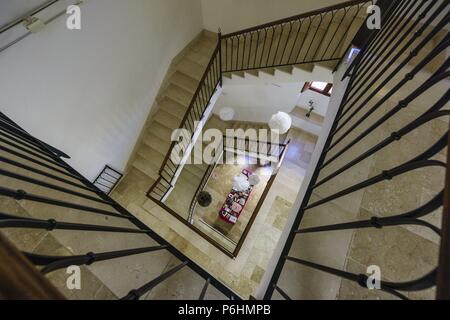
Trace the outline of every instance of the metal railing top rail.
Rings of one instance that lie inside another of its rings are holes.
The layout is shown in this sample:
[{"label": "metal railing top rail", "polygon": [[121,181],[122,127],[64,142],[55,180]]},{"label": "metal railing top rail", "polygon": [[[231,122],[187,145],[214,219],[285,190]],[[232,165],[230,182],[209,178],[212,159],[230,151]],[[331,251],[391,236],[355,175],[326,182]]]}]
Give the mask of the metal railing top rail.
[{"label": "metal railing top rail", "polygon": [[69,159],[71,158],[67,154],[60,150],[40,140],[31,136],[31,135],[16,124],[8,117],[2,112],[0,112],[0,120],[3,126],[2,126],[1,130],[7,132],[11,134],[13,133],[18,135],[19,139],[25,140],[32,145],[35,146],[43,145],[53,153],[59,157]]},{"label": "metal railing top rail", "polygon": [[366,3],[373,3],[373,0],[354,0],[350,1],[343,2],[338,4],[315,10],[314,10],[297,15],[263,24],[234,32],[222,35],[222,39],[223,39],[243,34],[252,32],[271,27],[278,25],[287,23],[299,20],[313,16],[318,15],[336,10],[342,9],[347,7],[361,4]]}]

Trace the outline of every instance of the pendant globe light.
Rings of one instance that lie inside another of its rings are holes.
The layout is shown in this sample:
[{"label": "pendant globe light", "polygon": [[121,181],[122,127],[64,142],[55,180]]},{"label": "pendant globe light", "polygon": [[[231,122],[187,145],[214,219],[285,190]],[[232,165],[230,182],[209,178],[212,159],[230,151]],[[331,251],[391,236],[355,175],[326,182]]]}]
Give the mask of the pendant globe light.
[{"label": "pendant globe light", "polygon": [[270,127],[272,131],[276,131],[280,134],[284,134],[288,132],[292,125],[292,118],[287,113],[283,112],[279,112],[275,114],[274,114],[270,120],[269,123],[269,127]]}]

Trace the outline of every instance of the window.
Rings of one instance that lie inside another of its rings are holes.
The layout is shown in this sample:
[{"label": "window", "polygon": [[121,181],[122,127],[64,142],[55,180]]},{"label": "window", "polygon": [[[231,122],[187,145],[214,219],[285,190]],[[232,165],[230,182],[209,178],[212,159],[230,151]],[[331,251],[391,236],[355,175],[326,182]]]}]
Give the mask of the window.
[{"label": "window", "polygon": [[312,81],[314,82],[307,82],[303,88],[302,92],[304,92],[307,90],[311,90],[318,93],[328,96],[331,96],[333,85],[329,83],[316,81]]}]

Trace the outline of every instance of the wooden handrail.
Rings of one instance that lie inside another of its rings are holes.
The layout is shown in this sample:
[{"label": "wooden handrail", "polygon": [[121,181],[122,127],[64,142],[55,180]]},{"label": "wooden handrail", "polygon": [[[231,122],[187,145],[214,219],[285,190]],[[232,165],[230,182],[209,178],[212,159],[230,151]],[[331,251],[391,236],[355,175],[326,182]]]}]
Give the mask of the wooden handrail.
[{"label": "wooden handrail", "polygon": [[262,29],[294,21],[328,12],[345,8],[346,7],[357,5],[363,3],[367,3],[371,0],[351,0],[353,1],[348,1],[338,4],[315,10],[314,10],[297,15],[263,24],[253,27],[248,28],[238,31],[224,35],[222,35],[222,39],[232,37],[238,35],[256,31]]},{"label": "wooden handrail", "polygon": [[64,300],[65,298],[50,282],[47,278],[45,278],[17,248],[5,237],[0,233],[0,299],[11,300]]},{"label": "wooden handrail", "polygon": [[450,132],[449,137],[447,162],[446,183],[446,187],[444,197],[444,202],[442,222],[442,231],[440,249],[440,253],[438,269],[437,282],[437,299],[442,300],[450,300]]}]

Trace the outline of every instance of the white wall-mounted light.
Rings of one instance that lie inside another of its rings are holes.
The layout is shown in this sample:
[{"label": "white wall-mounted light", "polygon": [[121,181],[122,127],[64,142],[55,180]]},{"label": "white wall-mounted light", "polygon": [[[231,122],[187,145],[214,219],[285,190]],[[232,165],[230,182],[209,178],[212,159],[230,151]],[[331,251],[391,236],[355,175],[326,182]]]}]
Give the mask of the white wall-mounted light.
[{"label": "white wall-mounted light", "polygon": [[36,33],[43,29],[45,27],[45,23],[40,19],[36,17],[29,17],[23,21],[23,24],[25,28],[29,31],[33,33]]}]

